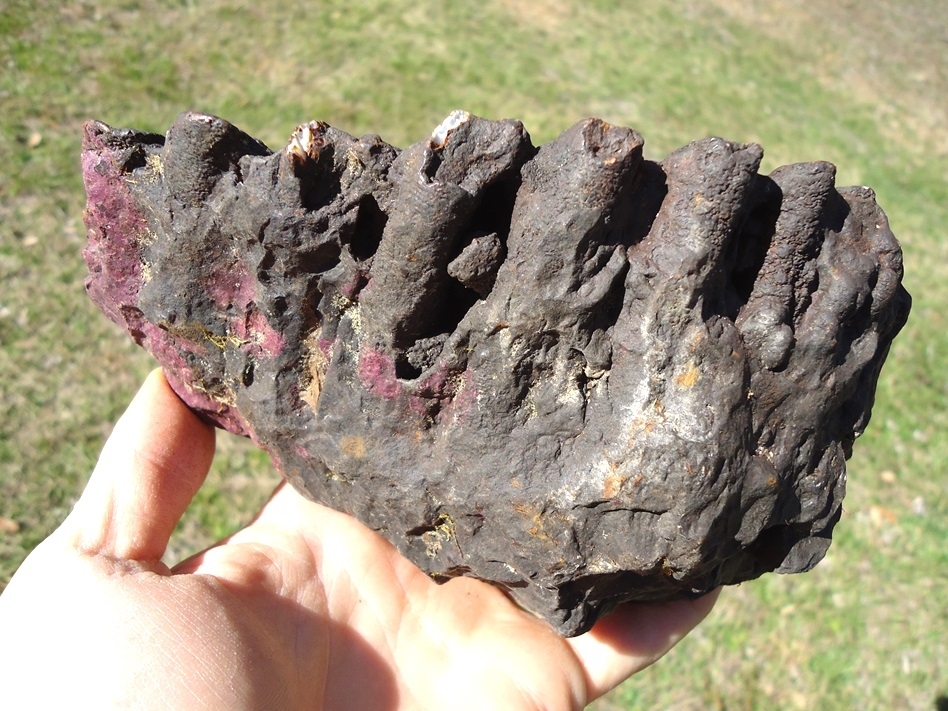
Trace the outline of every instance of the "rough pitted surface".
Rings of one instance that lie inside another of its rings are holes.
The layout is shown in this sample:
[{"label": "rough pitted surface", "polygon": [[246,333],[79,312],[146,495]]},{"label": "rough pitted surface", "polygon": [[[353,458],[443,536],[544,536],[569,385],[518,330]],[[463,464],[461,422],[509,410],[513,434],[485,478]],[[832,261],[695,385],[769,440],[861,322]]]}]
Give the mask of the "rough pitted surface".
[{"label": "rough pitted surface", "polygon": [[869,188],[834,188],[834,167],[827,163],[798,164],[760,175],[761,147],[712,138],[685,146],[660,163],[644,160],[638,133],[590,118],[536,149],[519,121],[488,121],[455,111],[428,139],[400,151],[372,135],[358,139],[317,121],[302,126],[278,153],[221,119],[192,112],[179,117],[164,137],[90,123],[84,128],[83,167],[88,197],[88,291],[98,305],[158,359],[179,396],[208,419],[265,447],[285,477],[312,498],[350,513],[383,534],[435,580],[464,574],[491,581],[566,635],[578,635],[621,600],[667,600],[754,578],[768,571],[805,572],[822,559],[841,510],[847,456],[869,417],[877,378],[890,343],[909,313],[900,250]]}]

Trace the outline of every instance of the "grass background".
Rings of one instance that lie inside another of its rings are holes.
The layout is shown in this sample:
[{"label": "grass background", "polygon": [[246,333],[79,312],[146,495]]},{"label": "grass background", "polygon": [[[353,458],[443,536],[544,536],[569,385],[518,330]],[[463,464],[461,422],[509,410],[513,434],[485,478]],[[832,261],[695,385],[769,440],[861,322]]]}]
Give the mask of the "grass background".
[{"label": "grass background", "polygon": [[[598,709],[948,709],[948,253],[948,3],[938,0],[809,3],[804,0],[677,0],[616,3],[603,0],[483,0],[477,3],[419,0],[241,3],[218,0],[116,0],[60,3],[49,0],[0,0],[0,590],[24,556],[62,519],[81,489],[109,429],[152,364],[83,296],[83,192],[77,163],[81,122],[89,118],[163,133],[180,110],[197,109],[223,116],[273,147],[281,147],[297,123],[317,117],[355,134],[378,132],[397,146],[420,140],[455,107],[491,118],[519,117],[540,144],[589,114],[636,128],[646,137],[646,156],[659,159],[678,146],[712,133],[765,146],[764,172],[786,162],[826,159],[839,165],[838,183],[874,186],[905,251],[906,283],[916,302],[883,372],[872,423],[850,463],[849,493],[828,559],[806,576],[772,576],[728,590],[709,620],[665,659],[597,704]],[[213,473],[173,539],[172,559],[205,546],[247,520],[277,480],[264,455],[226,435]]]}]

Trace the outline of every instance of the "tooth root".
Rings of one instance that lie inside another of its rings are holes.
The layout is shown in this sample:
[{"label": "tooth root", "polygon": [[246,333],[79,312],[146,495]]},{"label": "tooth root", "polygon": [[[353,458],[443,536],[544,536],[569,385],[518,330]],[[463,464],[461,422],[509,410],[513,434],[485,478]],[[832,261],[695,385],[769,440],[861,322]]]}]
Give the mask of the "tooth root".
[{"label": "tooth root", "polygon": [[[757,144],[742,145],[715,137],[689,144],[671,155],[661,165],[666,175],[667,193],[647,237],[635,247],[626,287],[633,302],[642,299],[651,304],[664,302],[663,309],[676,310],[683,315],[693,312],[702,298],[720,293],[727,278],[729,266],[724,257],[729,243],[736,238],[747,209],[748,199],[757,178],[757,171],[763,152]],[[635,309],[643,308],[632,303],[629,307]]]},{"label": "tooth root", "polygon": [[[466,114],[451,115],[433,135],[456,133],[442,153],[433,159],[432,139],[424,140],[406,149],[399,157],[397,170],[403,171],[396,198],[397,207],[390,214],[373,264],[371,281],[361,295],[365,337],[398,349],[406,348],[424,335],[424,330],[445,311],[447,288],[453,279],[449,276],[448,267],[472,215],[493,187],[518,181],[522,165],[534,150],[520,122],[483,120]],[[500,212],[509,209],[503,200],[495,197]]]},{"label": "tooth root", "polygon": [[[560,302],[559,308],[575,299],[570,282],[574,277],[573,271],[562,266],[578,262],[577,268],[584,274],[582,295],[591,301],[586,307],[592,309],[595,301],[605,299],[618,273],[625,270],[625,259],[613,259],[617,250],[616,235],[612,230],[642,163],[643,138],[631,129],[612,126],[597,119],[589,119],[576,124],[558,138],[542,148],[524,171],[524,182],[518,193],[518,206],[509,240],[509,267],[504,278],[498,278],[498,288],[516,292],[528,286],[549,297],[549,304]],[[536,327],[537,311],[532,304],[513,299],[521,308],[509,307],[499,318],[529,330]]]},{"label": "tooth root", "polygon": [[816,272],[815,263],[825,229],[825,207],[834,188],[835,168],[830,162],[787,165],[774,171],[769,178],[779,189],[781,197],[778,214],[771,239],[748,300],[735,321],[745,341],[752,345],[762,364],[771,371],[784,367],[794,342],[793,330],[808,302]]},{"label": "tooth root", "polygon": [[785,256],[781,261],[778,253],[774,254],[774,268],[784,270],[789,274],[788,284],[791,291],[791,317],[797,322],[809,299],[816,273],[814,261],[817,257],[825,228],[827,204],[834,191],[836,168],[831,163],[821,162],[809,164],[797,164],[777,169],[772,176],[785,195],[775,232],[774,240],[785,244],[791,255],[789,261]]},{"label": "tooth root", "polygon": [[193,112],[180,114],[169,129],[162,157],[165,177],[172,197],[189,207],[199,207],[210,194],[222,174],[233,169],[244,155],[268,156],[270,152],[266,146],[223,119],[210,115]]}]

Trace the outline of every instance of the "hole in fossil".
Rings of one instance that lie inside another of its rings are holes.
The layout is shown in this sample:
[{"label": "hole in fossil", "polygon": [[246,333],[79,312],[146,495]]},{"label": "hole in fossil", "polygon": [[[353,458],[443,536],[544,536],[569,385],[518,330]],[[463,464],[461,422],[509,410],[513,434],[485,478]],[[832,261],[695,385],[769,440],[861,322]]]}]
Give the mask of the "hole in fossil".
[{"label": "hole in fossil", "polygon": [[299,175],[300,199],[301,205],[305,210],[315,211],[331,202],[334,197],[339,194],[341,188],[338,174],[333,171],[333,158],[334,148],[331,144],[327,144],[320,153],[318,160],[309,162],[306,166],[305,171]]},{"label": "hole in fossil", "polygon": [[773,180],[765,176],[758,176],[753,197],[754,203],[749,210],[743,224],[738,229],[738,233],[728,243],[721,267],[729,276],[723,288],[717,291],[714,298],[705,298],[705,319],[713,314],[721,314],[732,320],[736,319],[741,309],[749,300],[774,237],[777,221],[781,211],[782,192]]},{"label": "hole in fossil", "polygon": [[431,574],[432,579],[439,583],[447,582],[450,579],[471,574],[471,568],[468,566],[459,565],[457,566],[453,566],[442,572],[436,572]]},{"label": "hole in fossil", "polygon": [[619,242],[629,247],[636,245],[649,233],[667,194],[667,176],[660,165],[652,161],[644,161],[635,178],[629,186],[627,199],[617,201],[613,215],[613,223],[623,226],[618,236]]},{"label": "hole in fossil", "polygon": [[129,173],[137,169],[145,167],[148,161],[148,156],[142,146],[134,146],[125,154],[124,158],[119,158],[119,162],[124,172]]},{"label": "hole in fossil", "polygon": [[[412,348],[423,342],[438,338],[442,341],[455,330],[468,312],[480,298],[487,296],[488,291],[477,292],[453,278],[447,278],[441,286],[441,298],[436,311],[428,316],[428,323]],[[482,192],[480,201],[466,227],[469,234],[480,235],[496,233],[504,244],[510,228],[514,200],[519,182],[519,178],[505,180],[488,187]],[[422,370],[434,360],[428,359],[423,366],[414,358],[408,358],[415,364],[411,367],[403,366],[403,370],[408,376],[420,366]],[[452,259],[457,257],[464,248],[469,245],[471,240],[459,239]]]},{"label": "hole in fossil", "polygon": [[420,338],[402,353],[395,357],[395,369],[396,377],[406,380],[413,380],[417,378],[428,368],[435,364],[442,351],[445,342],[448,336],[442,333],[428,338]]},{"label": "hole in fossil", "polygon": [[406,353],[395,358],[395,372],[396,378],[404,380],[413,380],[419,377],[422,373],[422,369],[410,362]]},{"label": "hole in fossil", "polygon": [[306,274],[320,274],[330,270],[340,262],[341,247],[335,241],[327,241],[316,245],[309,249],[298,253],[294,272]]},{"label": "hole in fossil", "polygon": [[774,235],[776,223],[780,208],[779,203],[768,202],[752,210],[739,237],[731,242],[729,247],[732,254],[727,255],[725,262],[733,265],[730,285],[737,303],[730,306],[736,315],[736,309],[746,304],[750,297]]},{"label": "hole in fossil", "polygon": [[453,332],[470,309],[478,300],[478,295],[458,282],[452,280],[447,283],[443,310],[433,333],[438,334],[449,334]]},{"label": "hole in fossil", "polygon": [[505,244],[509,233],[516,194],[520,186],[520,179],[518,175],[497,182],[485,188],[482,193],[478,205],[469,221],[468,232],[473,233],[487,233],[496,232]]},{"label": "hole in fossil", "polygon": [[260,261],[257,271],[257,279],[262,284],[268,284],[270,280],[270,271],[275,263],[276,257],[272,249],[267,249]]},{"label": "hole in fossil", "polygon": [[435,180],[437,172],[443,161],[441,148],[431,149],[429,153],[426,157],[425,163],[423,167],[423,173],[430,183]]},{"label": "hole in fossil", "polygon": [[387,221],[387,216],[380,208],[374,196],[366,195],[360,201],[354,230],[349,247],[353,257],[360,261],[364,261],[372,257],[379,247]]}]

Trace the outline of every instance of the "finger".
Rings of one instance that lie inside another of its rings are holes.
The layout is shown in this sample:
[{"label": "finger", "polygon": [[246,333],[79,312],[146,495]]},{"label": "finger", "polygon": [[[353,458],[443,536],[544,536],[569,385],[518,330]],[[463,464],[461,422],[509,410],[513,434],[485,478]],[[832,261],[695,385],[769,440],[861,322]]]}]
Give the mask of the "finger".
[{"label": "finger", "polygon": [[635,673],[654,663],[673,647],[709,613],[716,601],[720,591],[716,590],[696,600],[679,600],[662,603],[628,603],[619,607],[596,624],[588,633],[568,640],[585,671],[587,684],[588,702],[596,699]]},{"label": "finger", "polygon": [[[187,574],[206,573],[220,578],[232,580],[240,578],[233,571],[229,572],[221,566],[230,566],[229,556],[235,546],[248,543],[254,546],[270,546],[284,553],[288,552],[287,541],[301,536],[301,508],[309,507],[308,515],[315,521],[323,506],[304,499],[284,480],[277,484],[270,496],[250,523],[207,548],[179,561],[170,568],[172,574]],[[279,574],[275,568],[271,573]]]},{"label": "finger", "polygon": [[108,439],[87,487],[63,528],[70,543],[81,551],[122,560],[157,561],[162,557],[174,528],[207,475],[214,451],[214,431],[187,408],[171,389],[160,370],[151,373]]},{"label": "finger", "polygon": [[420,571],[399,553],[394,546],[377,532],[370,529],[350,515],[307,499],[289,484],[283,482],[250,525],[230,538],[234,542],[252,541],[264,543],[276,541],[277,547],[285,547],[287,539],[293,537],[304,546],[318,571],[319,578],[324,581],[332,581],[338,578],[370,588],[376,585],[384,588],[386,576],[398,574],[404,577]]}]

